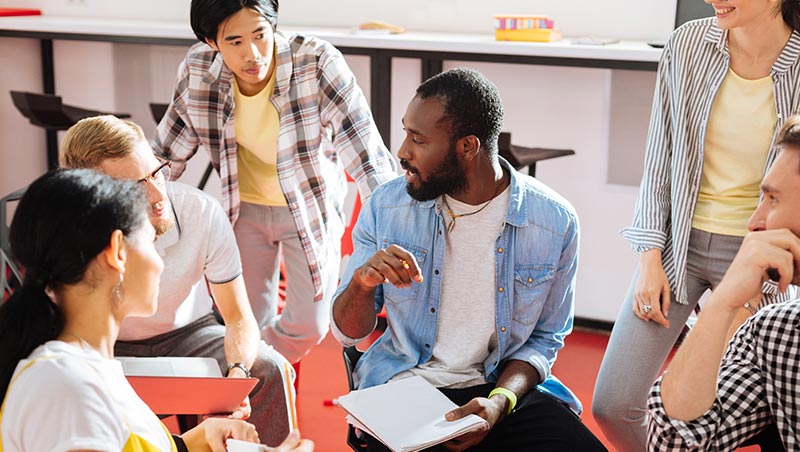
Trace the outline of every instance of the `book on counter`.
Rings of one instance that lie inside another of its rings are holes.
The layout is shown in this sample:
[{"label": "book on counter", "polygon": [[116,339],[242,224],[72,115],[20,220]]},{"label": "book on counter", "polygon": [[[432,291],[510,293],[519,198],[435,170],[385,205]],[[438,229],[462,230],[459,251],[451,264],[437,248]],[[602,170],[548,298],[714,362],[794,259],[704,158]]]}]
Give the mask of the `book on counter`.
[{"label": "book on counter", "polygon": [[562,38],[560,30],[555,28],[555,21],[548,16],[540,15],[506,15],[494,15],[495,27],[495,40],[500,41],[551,42],[560,40]]},{"label": "book on counter", "polygon": [[454,421],[445,421],[444,414],[458,407],[437,389],[420,376],[408,378],[361,390],[355,390],[338,398],[338,403],[348,414],[347,419],[350,424],[378,439],[394,452],[412,452],[421,450],[473,431],[488,429],[488,424],[482,417],[472,414]]}]

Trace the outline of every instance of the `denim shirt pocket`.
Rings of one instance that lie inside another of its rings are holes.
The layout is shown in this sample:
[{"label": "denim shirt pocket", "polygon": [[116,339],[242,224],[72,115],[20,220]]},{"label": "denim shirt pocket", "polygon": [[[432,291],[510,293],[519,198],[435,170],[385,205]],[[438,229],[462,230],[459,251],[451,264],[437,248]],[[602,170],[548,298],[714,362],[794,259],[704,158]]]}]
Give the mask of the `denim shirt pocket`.
[{"label": "denim shirt pocket", "polygon": [[[390,283],[383,284],[383,291],[385,299],[392,303],[401,303],[416,299],[420,286],[418,283],[412,282],[410,287],[399,288]],[[383,249],[393,244],[398,246],[404,249],[413,255],[424,277],[424,266],[428,251],[424,248],[407,242],[384,239],[383,244]]]},{"label": "denim shirt pocket", "polygon": [[534,264],[532,265],[516,265],[514,271],[514,302],[512,314],[513,320],[526,325],[531,325],[537,321],[541,313],[543,305],[550,287],[549,281],[552,280],[555,274],[555,266],[546,264]]}]

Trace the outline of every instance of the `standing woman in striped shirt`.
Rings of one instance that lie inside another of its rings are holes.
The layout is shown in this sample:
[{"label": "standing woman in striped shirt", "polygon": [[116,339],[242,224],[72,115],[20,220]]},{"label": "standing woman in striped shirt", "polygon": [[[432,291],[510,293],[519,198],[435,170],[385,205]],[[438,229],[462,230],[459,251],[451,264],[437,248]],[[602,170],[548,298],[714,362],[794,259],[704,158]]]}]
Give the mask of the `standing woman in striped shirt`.
[{"label": "standing woman in striped shirt", "polygon": [[[689,22],[675,31],[665,47],[659,67],[647,143],[644,173],[632,226],[621,233],[641,256],[638,269],[616,322],[596,383],[592,412],[606,436],[619,451],[645,451],[646,429],[646,402],[649,390],[688,318],[703,293],[719,284],[747,231],[747,222],[760,199],[759,182],[776,157],[775,135],[786,118],[800,109],[800,0],[704,0],[714,8],[715,17]],[[748,308],[754,311],[760,300],[754,300]]]}]

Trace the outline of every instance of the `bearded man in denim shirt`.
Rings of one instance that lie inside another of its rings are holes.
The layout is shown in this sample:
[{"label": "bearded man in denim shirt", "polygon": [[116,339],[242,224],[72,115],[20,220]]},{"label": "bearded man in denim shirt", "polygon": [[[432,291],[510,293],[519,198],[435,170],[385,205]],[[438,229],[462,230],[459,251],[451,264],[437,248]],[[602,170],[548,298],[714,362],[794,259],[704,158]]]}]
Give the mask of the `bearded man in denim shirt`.
[{"label": "bearded man in denim shirt", "polygon": [[[355,345],[375,330],[376,315],[385,306],[389,328],[360,358],[354,373],[356,387],[361,389],[416,375],[423,377],[460,406],[445,417],[454,420],[473,413],[487,420],[490,430],[464,434],[439,446],[449,450],[606,450],[579,419],[580,403],[571,391],[551,374],[551,368],[572,327],[579,230],[576,212],[568,202],[536,179],[519,173],[498,156],[498,138],[504,113],[497,88],[481,74],[461,67],[438,75],[420,85],[402,120],[407,135],[398,153],[406,175],[378,187],[362,210],[353,234],[355,249],[334,299],[332,332],[343,345]],[[371,450],[387,450],[373,438],[367,438]]]}]

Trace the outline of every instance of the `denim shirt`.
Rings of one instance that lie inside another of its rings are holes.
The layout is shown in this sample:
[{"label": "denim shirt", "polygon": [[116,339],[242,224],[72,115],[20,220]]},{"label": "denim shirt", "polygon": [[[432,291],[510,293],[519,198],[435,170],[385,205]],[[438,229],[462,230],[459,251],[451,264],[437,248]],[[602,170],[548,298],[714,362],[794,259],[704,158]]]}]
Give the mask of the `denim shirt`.
[{"label": "denim shirt", "polygon": [[[572,392],[551,374],[551,368],[573,325],[574,289],[577,266],[579,231],[577,215],[568,201],[534,178],[517,172],[501,158],[501,164],[511,173],[509,206],[502,232],[495,242],[495,324],[498,345],[484,360],[485,375],[489,382],[497,382],[505,360],[520,360],[534,366],[543,380],[537,389],[564,402],[576,413],[581,413],[581,404]],[[385,307],[388,321],[387,329],[359,360],[354,373],[355,387],[361,389],[384,383],[397,374],[430,360],[436,339],[445,244],[445,225],[439,201],[416,201],[407,194],[405,180],[401,177],[380,186],[363,207],[353,233],[354,250],[335,296],[334,301],[349,284],[354,272],[380,249],[396,244],[414,255],[424,278],[423,283],[400,289],[388,283],[377,287],[374,298],[376,313]],[[331,330],[339,342],[346,346],[354,345],[364,339],[346,337],[333,321]],[[491,265],[487,262],[465,262],[464,265]]]}]

